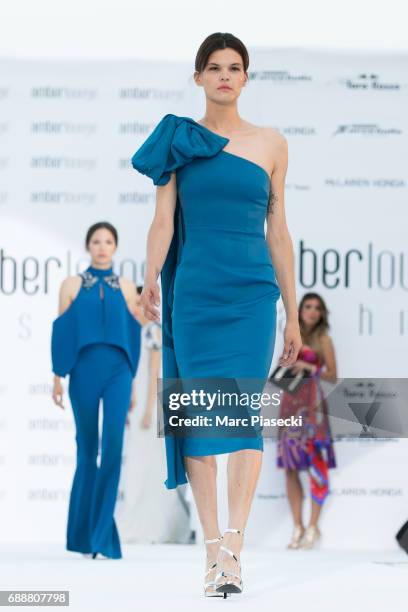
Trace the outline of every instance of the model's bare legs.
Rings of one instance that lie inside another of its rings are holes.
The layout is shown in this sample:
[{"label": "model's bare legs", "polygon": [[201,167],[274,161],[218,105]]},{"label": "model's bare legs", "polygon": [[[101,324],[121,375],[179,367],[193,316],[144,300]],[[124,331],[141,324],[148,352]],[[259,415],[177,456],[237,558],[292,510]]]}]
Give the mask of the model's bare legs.
[{"label": "model's bare legs", "polygon": [[[196,504],[201,525],[203,529],[205,539],[213,539],[221,535],[218,523],[216,478],[217,472],[217,464],[214,456],[186,456],[184,459],[185,467]],[[216,560],[220,542],[206,545],[207,553],[207,561],[206,572]],[[216,568],[206,576],[206,582],[214,580],[216,573]],[[214,587],[209,587],[207,591],[214,591]]]},{"label": "model's bare legs", "polygon": [[191,486],[205,538],[210,539],[217,537],[220,533],[218,522],[216,477],[217,473],[217,464],[214,456],[189,456],[185,458],[185,466],[189,482]]},{"label": "model's bare legs", "polygon": [[286,485],[287,495],[293,517],[294,525],[303,526],[302,516],[303,494],[302,484],[297,470],[286,470]]},{"label": "model's bare legs", "polygon": [[[245,529],[261,467],[263,454],[260,450],[246,449],[229,454],[227,467],[228,487],[229,526],[243,531]],[[216,481],[217,465],[214,456],[192,457],[184,457],[186,470],[192,490],[205,538],[210,539],[217,537],[220,533],[218,522]],[[238,556],[242,547],[242,536],[232,533],[226,533],[222,544],[229,548]],[[222,568],[239,574],[236,562],[223,552],[222,557]],[[208,544],[207,549],[209,563],[215,561],[220,544]],[[207,579],[212,580],[215,576],[210,575]]]},{"label": "model's bare legs", "polygon": [[305,529],[303,525],[302,517],[303,495],[303,491],[298,471],[296,470],[285,470],[286,480],[286,490],[293,518],[294,525],[291,540],[286,548],[293,549],[297,549],[301,546],[302,539],[305,533]]},{"label": "model's bare legs", "polygon": [[[238,529],[242,534],[225,532],[222,545],[231,550],[238,559],[243,545],[243,533],[246,526],[262,463],[263,452],[255,449],[245,449],[229,454],[227,469],[228,479],[228,496],[229,518],[228,527]],[[232,572],[239,575],[239,564],[229,555],[221,550],[218,555],[219,571]],[[240,580],[229,576],[220,578],[217,583],[222,584],[226,582],[235,584],[239,586]]]},{"label": "model's bare legs", "polygon": [[291,541],[288,548],[312,548],[320,534],[317,523],[323,507],[312,499],[311,504],[311,515],[308,527],[305,533],[302,517],[303,492],[299,474],[296,470],[286,470],[286,476],[287,494],[293,516],[294,524],[294,529]]},{"label": "model's bare legs", "polygon": [[319,504],[313,500],[312,499],[311,517],[310,519],[309,526],[312,526],[317,527],[318,520],[322,509],[322,505]]}]

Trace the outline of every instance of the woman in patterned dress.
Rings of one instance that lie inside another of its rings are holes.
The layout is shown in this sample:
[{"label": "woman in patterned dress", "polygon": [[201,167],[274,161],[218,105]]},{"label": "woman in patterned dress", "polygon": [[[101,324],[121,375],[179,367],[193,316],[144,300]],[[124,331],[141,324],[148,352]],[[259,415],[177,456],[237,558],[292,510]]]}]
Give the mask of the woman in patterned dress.
[{"label": "woman in patterned dress", "polygon": [[[303,417],[302,426],[282,426],[279,430],[277,466],[285,469],[287,494],[294,522],[293,534],[288,549],[313,548],[321,535],[317,524],[324,501],[329,493],[328,469],[336,467],[336,463],[328,416],[328,405],[321,386],[321,380],[335,383],[337,378],[336,363],[332,340],[328,334],[328,310],[321,296],[315,293],[306,293],[299,304],[299,322],[303,344],[295,364],[290,369],[295,372],[306,369],[311,373],[294,395],[284,391],[280,407],[280,418],[287,418],[291,416]],[[312,504],[310,521],[306,530],[303,525],[302,514],[303,491],[299,474],[300,470],[308,470]]]}]

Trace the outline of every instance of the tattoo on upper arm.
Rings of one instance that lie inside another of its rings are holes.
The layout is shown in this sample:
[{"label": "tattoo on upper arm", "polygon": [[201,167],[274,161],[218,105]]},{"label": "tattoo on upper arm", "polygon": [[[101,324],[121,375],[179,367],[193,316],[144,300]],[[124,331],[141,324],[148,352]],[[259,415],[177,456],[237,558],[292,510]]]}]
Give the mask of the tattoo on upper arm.
[{"label": "tattoo on upper arm", "polygon": [[267,214],[273,214],[273,211],[274,205],[277,201],[277,196],[273,191],[271,187],[268,203],[267,210]]}]

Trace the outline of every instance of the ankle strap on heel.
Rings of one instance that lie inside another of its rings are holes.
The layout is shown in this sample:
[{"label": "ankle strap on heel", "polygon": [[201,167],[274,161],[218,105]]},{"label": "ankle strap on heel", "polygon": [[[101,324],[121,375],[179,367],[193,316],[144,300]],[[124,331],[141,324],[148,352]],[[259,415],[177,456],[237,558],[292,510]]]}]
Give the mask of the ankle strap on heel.
[{"label": "ankle strap on heel", "polygon": [[216,543],[222,540],[223,538],[223,536],[219,536],[219,537],[212,539],[205,539],[204,542],[205,544],[209,544]]},{"label": "ankle strap on heel", "polygon": [[243,536],[244,535],[244,531],[242,528],[241,530],[233,528],[228,528],[224,530],[226,531],[224,532],[232,533],[236,533]]}]

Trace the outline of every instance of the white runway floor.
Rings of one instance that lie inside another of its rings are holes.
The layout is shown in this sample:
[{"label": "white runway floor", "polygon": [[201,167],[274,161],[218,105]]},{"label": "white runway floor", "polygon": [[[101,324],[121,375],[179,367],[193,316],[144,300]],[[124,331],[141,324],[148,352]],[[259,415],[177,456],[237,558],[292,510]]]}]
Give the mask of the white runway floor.
[{"label": "white runway floor", "polygon": [[[124,558],[120,560],[93,560],[65,551],[62,546],[31,544],[3,544],[0,548],[0,590],[70,590],[70,610],[85,612],[92,610],[131,612],[139,611],[188,612],[224,606],[237,610],[298,612],[356,612],[361,609],[367,612],[404,611],[408,610],[408,557],[402,550],[353,552],[320,550],[304,551],[290,551],[268,548],[246,549],[242,555],[244,593],[226,599],[205,599],[202,593],[202,577],[204,549],[200,546],[164,545],[145,546],[139,545],[122,545]],[[40,609],[25,605],[24,610]]]}]

